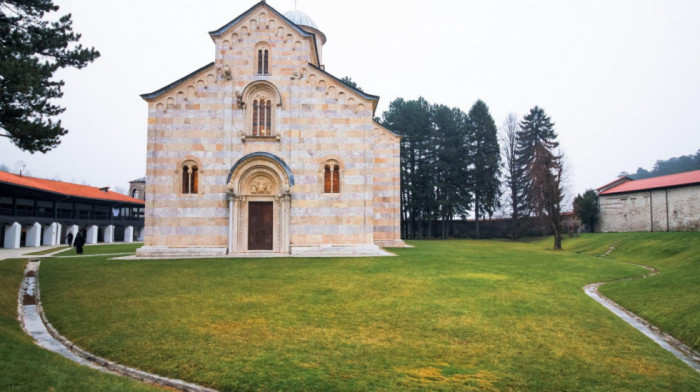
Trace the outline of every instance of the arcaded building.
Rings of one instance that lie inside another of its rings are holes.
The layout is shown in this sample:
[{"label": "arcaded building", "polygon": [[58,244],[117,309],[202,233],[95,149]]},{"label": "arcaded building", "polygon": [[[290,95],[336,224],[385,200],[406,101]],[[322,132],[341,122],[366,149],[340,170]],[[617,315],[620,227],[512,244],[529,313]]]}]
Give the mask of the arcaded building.
[{"label": "arcaded building", "polygon": [[326,71],[322,57],[326,37],[308,16],[298,10],[282,14],[263,1],[209,34],[214,44],[214,61],[157,91],[142,96],[148,103],[148,129],[145,246],[138,251],[139,256],[179,255],[194,256],[268,254],[325,254],[329,255],[378,254],[380,246],[403,246],[400,235],[400,137],[374,121],[378,97],[347,85]]}]

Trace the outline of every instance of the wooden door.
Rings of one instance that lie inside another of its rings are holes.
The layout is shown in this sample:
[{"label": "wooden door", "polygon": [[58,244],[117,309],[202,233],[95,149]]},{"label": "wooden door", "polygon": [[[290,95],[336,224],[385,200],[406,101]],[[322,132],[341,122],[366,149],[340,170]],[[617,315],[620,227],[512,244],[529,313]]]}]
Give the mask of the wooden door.
[{"label": "wooden door", "polygon": [[273,250],[273,202],[249,202],[248,231],[248,250]]}]

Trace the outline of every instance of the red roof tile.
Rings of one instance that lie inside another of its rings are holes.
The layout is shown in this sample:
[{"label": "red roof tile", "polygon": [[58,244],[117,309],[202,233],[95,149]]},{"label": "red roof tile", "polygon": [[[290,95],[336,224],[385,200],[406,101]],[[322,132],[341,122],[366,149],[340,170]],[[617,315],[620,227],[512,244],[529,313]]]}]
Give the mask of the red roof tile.
[{"label": "red roof tile", "polygon": [[681,173],[626,182],[617,186],[611,188],[599,194],[603,195],[640,191],[673,187],[695,184],[700,184],[700,170]]},{"label": "red roof tile", "polygon": [[64,195],[99,200],[126,202],[136,204],[146,204],[141,200],[137,199],[112,191],[104,191],[99,188],[90,186],[43,179],[25,176],[21,176],[6,172],[0,170],[0,182],[21,186]]},{"label": "red roof tile", "polygon": [[629,181],[633,181],[633,179],[627,176],[622,176],[624,177],[619,177],[616,179],[596,189],[599,193],[605,192],[605,191],[621,184]]}]

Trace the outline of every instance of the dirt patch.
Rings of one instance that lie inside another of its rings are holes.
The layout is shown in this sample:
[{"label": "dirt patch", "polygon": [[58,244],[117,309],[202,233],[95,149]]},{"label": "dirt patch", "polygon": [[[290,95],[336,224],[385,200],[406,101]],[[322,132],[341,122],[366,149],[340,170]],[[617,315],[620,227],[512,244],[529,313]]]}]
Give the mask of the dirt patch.
[{"label": "dirt patch", "polygon": [[24,294],[22,302],[23,305],[36,305],[36,300],[35,296],[26,294]]}]

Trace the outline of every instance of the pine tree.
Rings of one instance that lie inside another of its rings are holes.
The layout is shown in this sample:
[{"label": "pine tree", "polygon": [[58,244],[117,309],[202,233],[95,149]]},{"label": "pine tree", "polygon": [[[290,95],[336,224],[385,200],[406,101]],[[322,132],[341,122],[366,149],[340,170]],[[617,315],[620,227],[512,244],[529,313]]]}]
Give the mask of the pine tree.
[{"label": "pine tree", "polygon": [[470,205],[469,182],[464,180],[468,178],[468,155],[464,141],[466,137],[466,114],[458,108],[452,108],[442,105],[434,105],[432,117],[435,129],[436,169],[433,176],[437,180],[435,185],[439,216],[442,223],[440,236],[444,239],[448,237],[448,224],[455,215],[465,214]]},{"label": "pine tree", "polygon": [[62,97],[63,81],[52,79],[54,72],[61,68],[69,67],[82,68],[97,58],[100,53],[93,48],[85,49],[79,44],[80,34],[73,33],[70,13],[53,22],[42,20],[45,14],[57,11],[59,7],[53,4],[53,0],[0,0],[0,129],[5,133],[0,135],[8,138],[19,148],[33,153],[37,151],[44,153],[56,147],[60,142],[60,137],[65,135],[68,131],[62,127],[60,121],[54,122],[51,118],[60,114],[66,109],[53,103],[55,99]]},{"label": "pine tree", "polygon": [[406,101],[402,98],[398,98],[390,103],[389,110],[383,113],[383,125],[397,133],[403,136],[401,143],[401,200],[402,238],[416,238],[418,229],[417,225],[426,214],[434,200],[433,179],[431,167],[432,163],[432,147],[431,143],[432,127],[430,105],[423,97],[416,100]]},{"label": "pine tree", "polygon": [[481,100],[476,101],[469,112],[468,118],[470,141],[470,159],[473,169],[470,177],[474,203],[476,230],[476,237],[480,239],[479,221],[485,214],[491,216],[500,205],[499,199],[500,195],[500,156],[496,125],[490,113],[487,105]]},{"label": "pine tree", "polygon": [[520,125],[517,148],[518,164],[525,174],[524,189],[529,211],[537,216],[546,218],[551,227],[554,234],[554,249],[561,249],[561,229],[560,224],[561,204],[563,197],[562,179],[563,173],[562,156],[555,151],[559,145],[553,124],[542,108],[535,106],[523,119]]},{"label": "pine tree", "polygon": [[588,225],[591,232],[595,232],[595,228],[600,218],[599,199],[598,194],[593,189],[587,189],[583,195],[578,194],[574,200],[574,214],[580,219],[582,223]]}]

